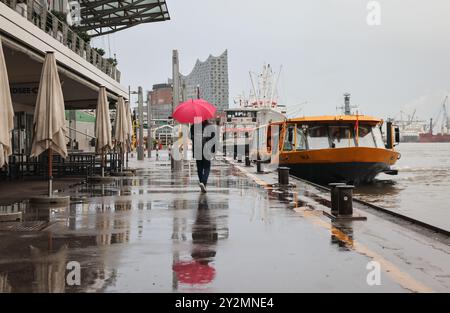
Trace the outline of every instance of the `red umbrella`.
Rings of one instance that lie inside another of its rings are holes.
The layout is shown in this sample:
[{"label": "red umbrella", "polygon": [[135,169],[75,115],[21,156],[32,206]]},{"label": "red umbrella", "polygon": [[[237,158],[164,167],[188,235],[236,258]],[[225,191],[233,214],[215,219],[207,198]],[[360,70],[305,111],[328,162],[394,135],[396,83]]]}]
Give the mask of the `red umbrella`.
[{"label": "red umbrella", "polygon": [[180,104],[175,110],[173,114],[173,118],[177,120],[178,122],[183,123],[198,123],[203,121],[214,117],[217,110],[215,106],[202,99],[192,99],[187,101]]},{"label": "red umbrella", "polygon": [[209,283],[214,279],[215,275],[215,269],[207,264],[203,264],[197,261],[192,261],[190,262],[179,262],[173,265],[173,271],[176,272],[178,280],[182,283],[194,285],[199,284],[205,284]]}]

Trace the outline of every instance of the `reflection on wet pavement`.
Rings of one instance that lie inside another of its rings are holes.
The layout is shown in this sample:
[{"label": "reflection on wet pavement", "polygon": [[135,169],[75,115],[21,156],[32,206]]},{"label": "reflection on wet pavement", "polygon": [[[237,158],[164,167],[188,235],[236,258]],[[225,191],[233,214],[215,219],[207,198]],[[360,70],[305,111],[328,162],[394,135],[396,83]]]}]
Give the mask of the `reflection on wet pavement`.
[{"label": "reflection on wet pavement", "polygon": [[[174,175],[166,165],[148,163],[148,168],[139,170],[136,177],[119,178],[109,185],[81,185],[69,191],[73,201],[68,208],[32,208],[26,201],[8,210],[24,210],[24,220],[30,222],[45,221],[45,228],[41,231],[0,231],[0,292],[109,292],[232,291],[283,291],[287,292],[333,290],[337,284],[343,290],[361,290],[367,287],[364,279],[348,281],[349,276],[364,277],[367,258],[351,251],[353,234],[351,227],[337,224],[325,231],[308,221],[308,215],[327,207],[327,200],[309,189],[299,193],[256,188],[254,183],[230,166],[213,166],[207,194],[200,194],[195,174],[190,168]],[[68,263],[73,261],[79,262],[81,269],[81,285],[67,285]],[[341,263],[348,258],[351,253],[353,268],[342,268]],[[399,291],[404,290],[388,280],[384,288]]]},{"label": "reflection on wet pavement", "polygon": [[334,244],[338,245],[339,248],[344,251],[349,251],[353,246],[353,229],[351,225],[351,224],[344,223],[332,222],[331,235],[331,243]]},{"label": "reflection on wet pavement", "polygon": [[[225,226],[221,229],[216,225],[226,225],[225,221],[219,221],[227,216],[211,217],[211,210],[220,209],[228,209],[225,207],[211,207],[208,203],[208,196],[204,194],[199,196],[198,205],[196,216],[192,229],[192,239],[191,260],[180,260],[179,254],[174,256],[173,270],[175,273],[173,287],[177,291],[179,284],[198,285],[210,283],[215,277],[215,269],[213,265],[216,254],[216,247],[218,239],[226,239],[228,236],[228,230]],[[174,224],[174,233],[171,239],[179,239],[177,235],[178,231],[178,224]],[[181,236],[182,241],[187,237]]]}]

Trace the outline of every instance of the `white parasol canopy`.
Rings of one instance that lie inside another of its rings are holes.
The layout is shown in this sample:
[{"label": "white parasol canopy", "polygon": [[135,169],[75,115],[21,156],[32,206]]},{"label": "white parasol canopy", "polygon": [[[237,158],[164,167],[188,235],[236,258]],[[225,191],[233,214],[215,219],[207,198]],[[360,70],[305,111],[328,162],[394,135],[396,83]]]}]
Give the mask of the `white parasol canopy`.
[{"label": "white parasol canopy", "polygon": [[106,91],[106,87],[100,87],[98,100],[96,112],[96,118],[95,133],[97,140],[96,149],[97,153],[103,153],[105,150],[112,149],[112,130],[111,126],[109,106]]},{"label": "white parasol canopy", "polygon": [[47,52],[42,71],[36,105],[34,117],[33,138],[31,156],[38,156],[43,152],[49,149],[54,151],[64,158],[68,157],[67,156],[66,138],[65,109],[64,99],[57,69],[56,59],[53,52]]},{"label": "white parasol canopy", "polygon": [[120,146],[127,144],[128,137],[129,133],[129,128],[127,122],[128,121],[127,116],[125,103],[123,97],[119,97],[118,99],[116,111],[115,135],[114,137],[117,145],[122,145]]},{"label": "white parasol canopy", "polygon": [[12,154],[11,133],[14,127],[14,114],[9,86],[9,82],[7,70],[4,56],[2,46],[1,37],[0,39],[0,168],[8,163],[8,157]]},{"label": "white parasol canopy", "polygon": [[130,105],[128,101],[127,100],[126,105],[127,122],[128,132],[127,145],[128,151],[131,151],[131,137],[133,134],[132,122]]}]

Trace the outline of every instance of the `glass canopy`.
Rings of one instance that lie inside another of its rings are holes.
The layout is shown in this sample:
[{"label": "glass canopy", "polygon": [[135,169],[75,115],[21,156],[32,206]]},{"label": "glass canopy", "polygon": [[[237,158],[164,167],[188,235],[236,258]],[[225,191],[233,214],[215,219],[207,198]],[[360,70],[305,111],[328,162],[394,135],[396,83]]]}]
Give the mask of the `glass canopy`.
[{"label": "glass canopy", "polygon": [[93,37],[108,34],[132,27],[139,24],[156,22],[169,20],[170,18],[165,0],[120,0],[116,1],[106,0],[95,1],[91,0],[80,0],[81,8],[81,25],[77,29],[88,32]]}]

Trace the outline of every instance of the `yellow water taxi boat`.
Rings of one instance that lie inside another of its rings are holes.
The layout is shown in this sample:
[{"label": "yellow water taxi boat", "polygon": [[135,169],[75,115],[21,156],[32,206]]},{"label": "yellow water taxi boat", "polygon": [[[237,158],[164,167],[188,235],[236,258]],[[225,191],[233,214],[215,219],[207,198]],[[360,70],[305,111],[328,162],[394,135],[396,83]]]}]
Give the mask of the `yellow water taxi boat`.
[{"label": "yellow water taxi boat", "polygon": [[322,184],[341,182],[349,183],[357,185],[371,182],[380,173],[395,175],[397,171],[390,169],[400,157],[399,153],[395,151],[394,147],[399,140],[398,128],[390,122],[386,123],[387,143],[383,141],[382,130],[383,120],[363,115],[339,115],[337,116],[323,116],[295,118],[268,124],[255,129],[250,149],[250,158],[254,160],[265,160],[280,166],[289,167],[292,174],[306,180]]}]

